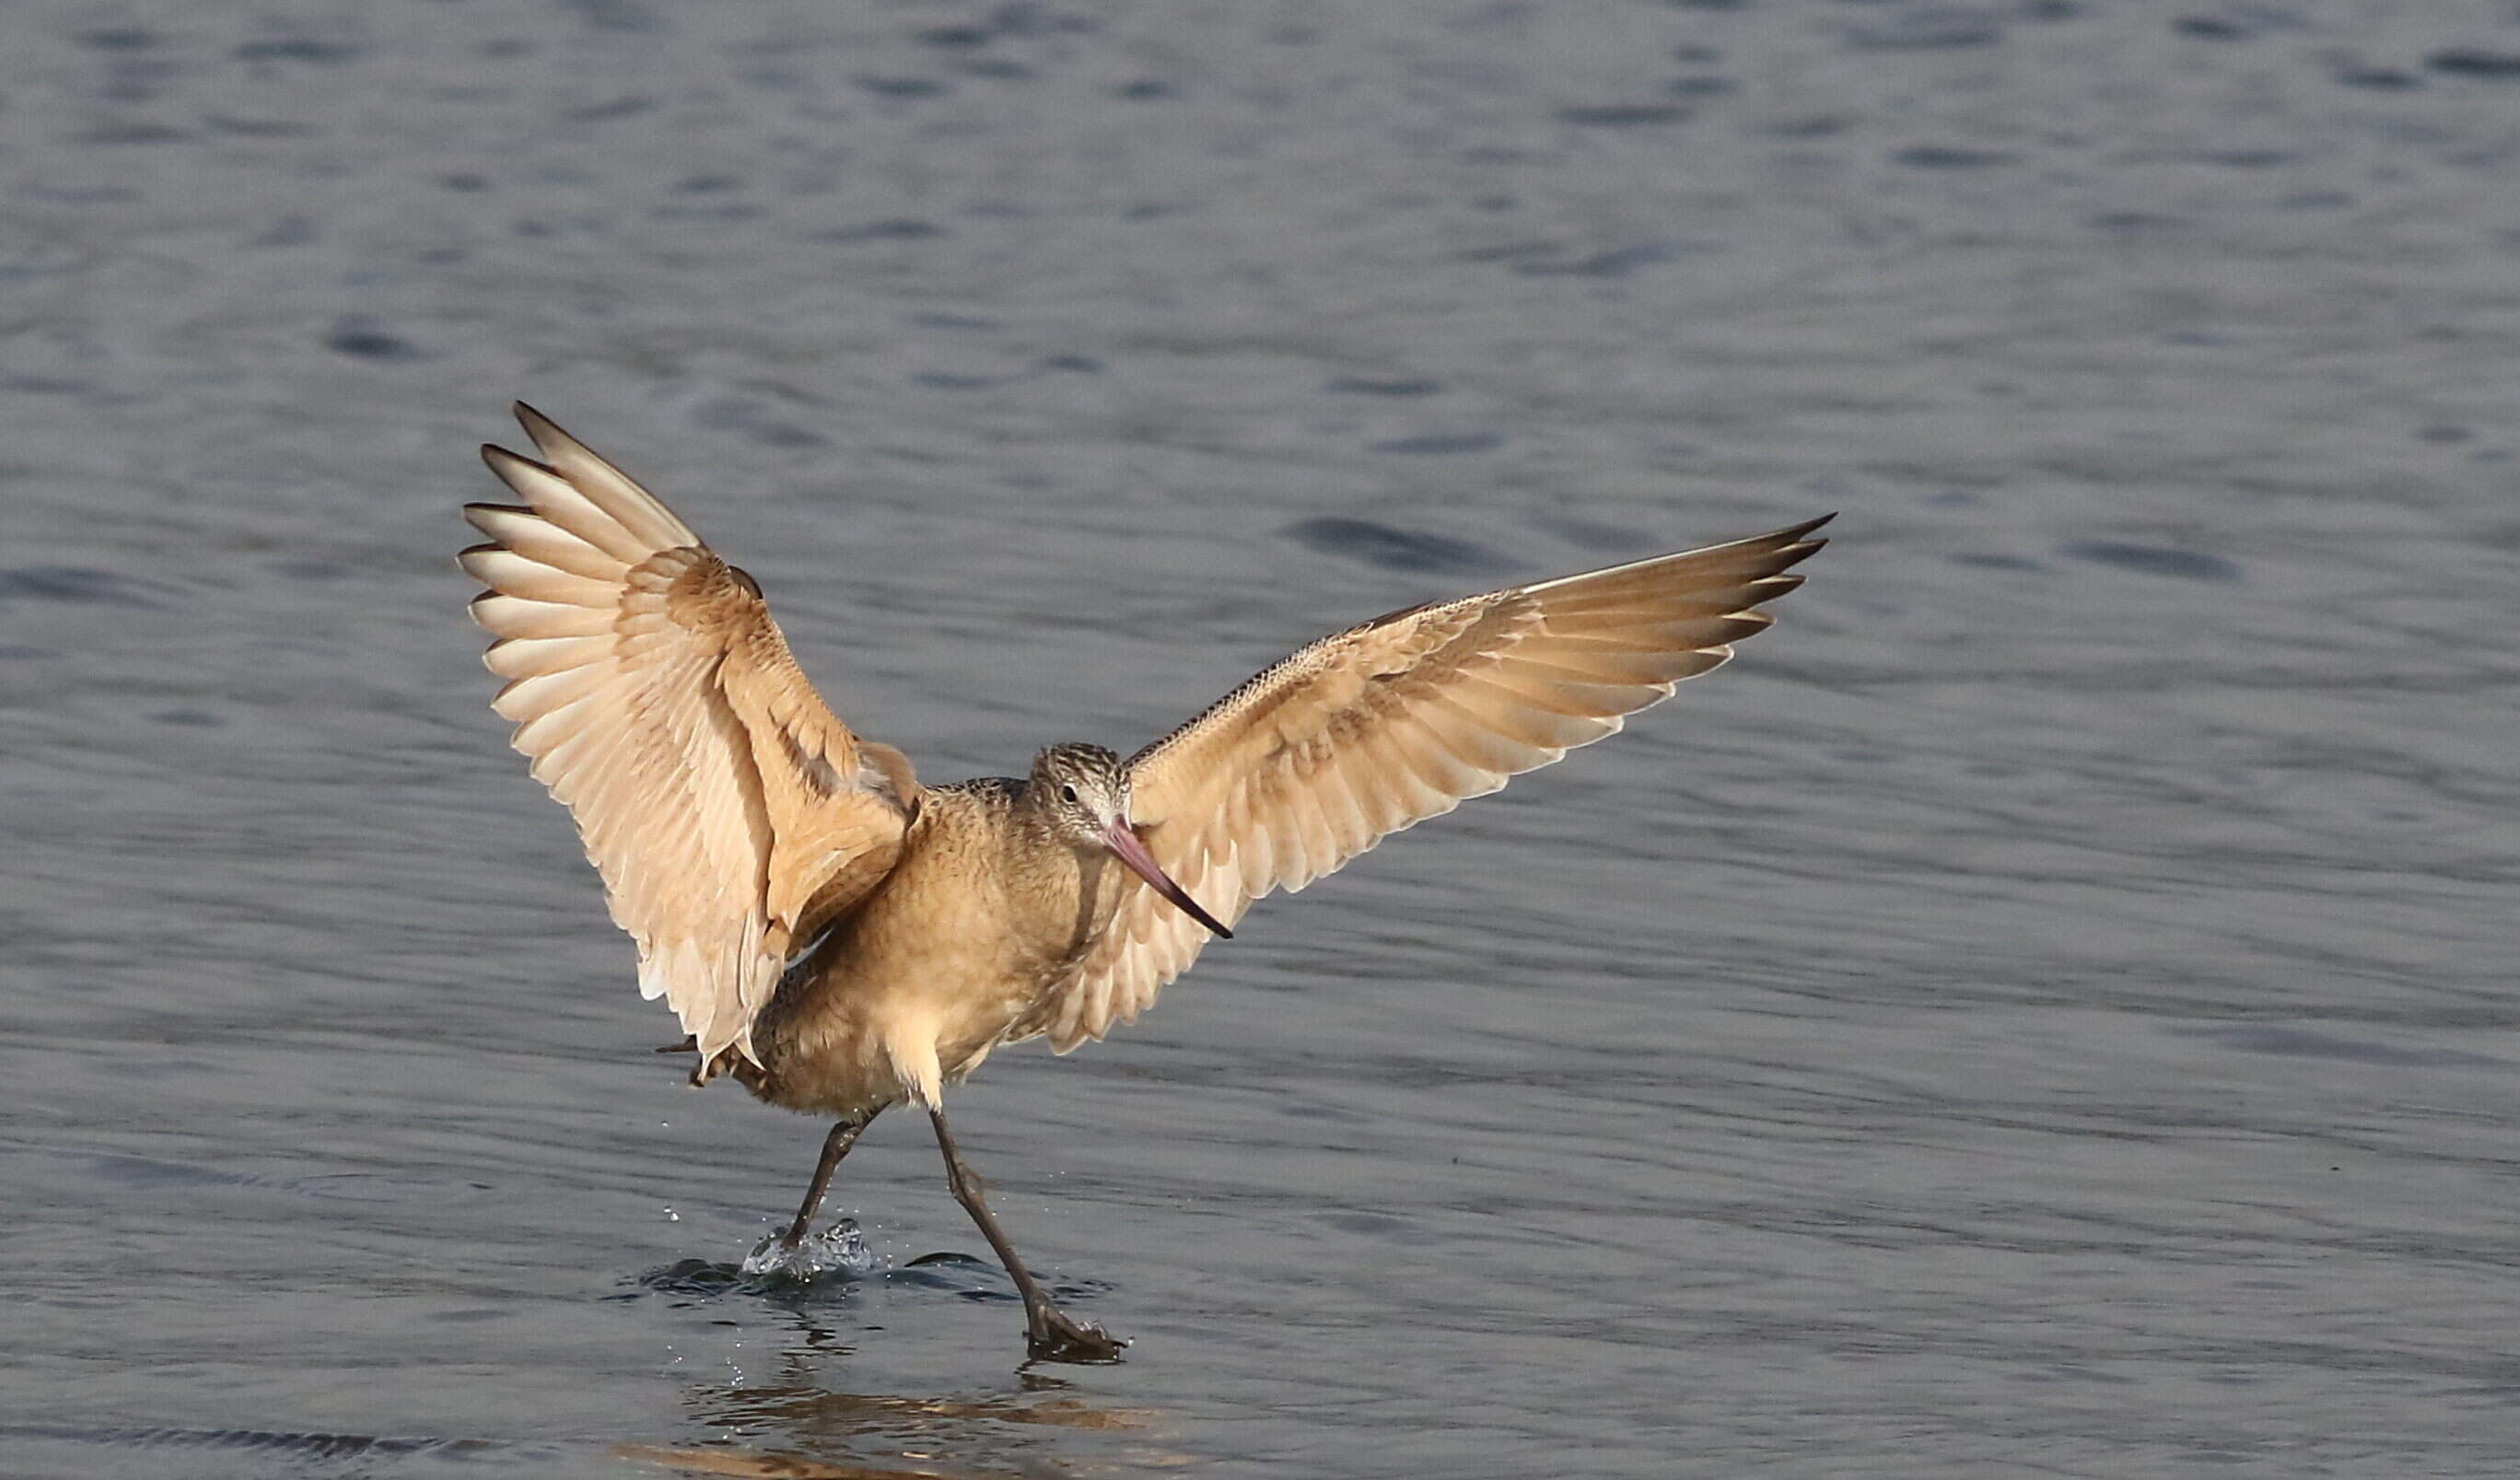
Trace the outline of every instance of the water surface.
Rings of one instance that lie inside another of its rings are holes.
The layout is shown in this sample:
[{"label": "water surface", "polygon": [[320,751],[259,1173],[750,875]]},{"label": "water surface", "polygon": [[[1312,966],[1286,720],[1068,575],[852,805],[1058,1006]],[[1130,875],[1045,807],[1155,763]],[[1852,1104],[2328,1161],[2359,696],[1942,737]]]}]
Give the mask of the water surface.
[{"label": "water surface", "polygon": [[[191,5],[18,5],[0,21],[0,893],[7,1274],[0,1423],[14,1474],[1881,1475],[2495,1475],[2513,1460],[2514,1145],[2513,405],[2520,400],[2520,24],[2490,4],[1440,6]],[[505,750],[450,555],[514,394],[624,460],[758,577],[833,704],[939,778],[1014,770],[1054,739],[1134,746],[1317,632],[1405,604],[1845,512],[1777,630],[1623,735],[1261,909],[1136,1027],[1071,1057],[1004,1053],[953,1103],[1012,1233],[1084,1314],[1136,1340],[1124,1366],[1018,1372],[1020,1314],[909,1118],[878,1122],[836,1189],[882,1264],[871,1278],[782,1287],[728,1272],[801,1188],[820,1129],[719,1088],[686,1091],[564,821]]]}]

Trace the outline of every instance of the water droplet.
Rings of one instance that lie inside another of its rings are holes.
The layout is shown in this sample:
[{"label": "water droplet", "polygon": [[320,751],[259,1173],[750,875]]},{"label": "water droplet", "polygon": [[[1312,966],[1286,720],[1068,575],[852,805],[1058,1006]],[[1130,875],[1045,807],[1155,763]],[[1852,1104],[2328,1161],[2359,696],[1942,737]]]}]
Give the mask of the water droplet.
[{"label": "water droplet", "polygon": [[797,1279],[811,1279],[827,1274],[860,1275],[873,1268],[875,1260],[854,1220],[844,1218],[820,1233],[810,1235],[792,1250],[782,1247],[782,1234],[772,1233],[764,1236],[745,1257],[740,1268],[745,1276],[776,1275]]}]

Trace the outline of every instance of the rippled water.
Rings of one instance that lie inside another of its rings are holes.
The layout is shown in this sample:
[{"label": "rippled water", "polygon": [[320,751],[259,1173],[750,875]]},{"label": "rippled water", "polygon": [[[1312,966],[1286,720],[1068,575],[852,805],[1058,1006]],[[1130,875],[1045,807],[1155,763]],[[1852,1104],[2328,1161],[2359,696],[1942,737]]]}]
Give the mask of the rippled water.
[{"label": "rippled water", "polygon": [[[2514,1463],[2514,412],[2520,381],[2520,22],[2492,3],[1322,5],[472,3],[418,5],[20,4],[0,13],[0,996],[7,1302],[0,1420],[11,1474],[1064,1475],[2498,1475]],[[1019,1373],[1020,1313],[910,1120],[879,1122],[836,1188],[881,1264],[865,1279],[758,1280],[734,1267],[802,1187],[820,1128],[680,1078],[562,818],[505,749],[450,557],[509,396],[526,395],[647,476],[761,581],[836,706],[937,777],[1013,769],[1051,739],[1133,745],[1317,631],[1408,602],[1845,512],[1777,630],[1626,734],[1260,910],[1135,1029],[1069,1058],[1008,1053],[956,1099],[958,1129],[1016,1240],[1084,1315],[1136,1339],[1124,1366]]]}]

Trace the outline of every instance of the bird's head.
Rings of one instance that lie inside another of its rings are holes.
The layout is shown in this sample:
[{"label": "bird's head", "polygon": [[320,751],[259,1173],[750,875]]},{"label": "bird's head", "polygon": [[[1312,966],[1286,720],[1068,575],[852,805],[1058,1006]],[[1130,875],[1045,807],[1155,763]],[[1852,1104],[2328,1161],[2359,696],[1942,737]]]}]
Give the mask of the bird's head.
[{"label": "bird's head", "polygon": [[1222,939],[1233,934],[1165,874],[1131,824],[1129,772],[1121,756],[1100,745],[1071,742],[1050,746],[1036,755],[1026,786],[1061,839],[1081,852],[1109,853],[1145,880],[1154,891]]}]

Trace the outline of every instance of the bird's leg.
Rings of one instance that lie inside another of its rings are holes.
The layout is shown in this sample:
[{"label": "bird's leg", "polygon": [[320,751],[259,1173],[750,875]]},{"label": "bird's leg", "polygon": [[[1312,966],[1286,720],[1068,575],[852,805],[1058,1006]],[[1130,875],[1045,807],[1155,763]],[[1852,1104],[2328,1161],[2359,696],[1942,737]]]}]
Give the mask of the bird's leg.
[{"label": "bird's leg", "polygon": [[1115,1362],[1127,1341],[1107,1335],[1097,1323],[1076,1322],[1059,1311],[1025,1268],[986,1205],[980,1180],[961,1158],[941,1108],[930,1108],[931,1119],[946,1165],[950,1189],[977,1226],[1017,1287],[1028,1313],[1028,1355],[1035,1360],[1080,1363]]},{"label": "bird's leg", "polygon": [[808,1233],[811,1221],[819,1209],[834,1171],[873,1117],[866,1116],[853,1120],[841,1120],[834,1123],[826,1139],[816,1170],[794,1220],[780,1241],[782,1249],[791,1252],[800,1246]]}]

